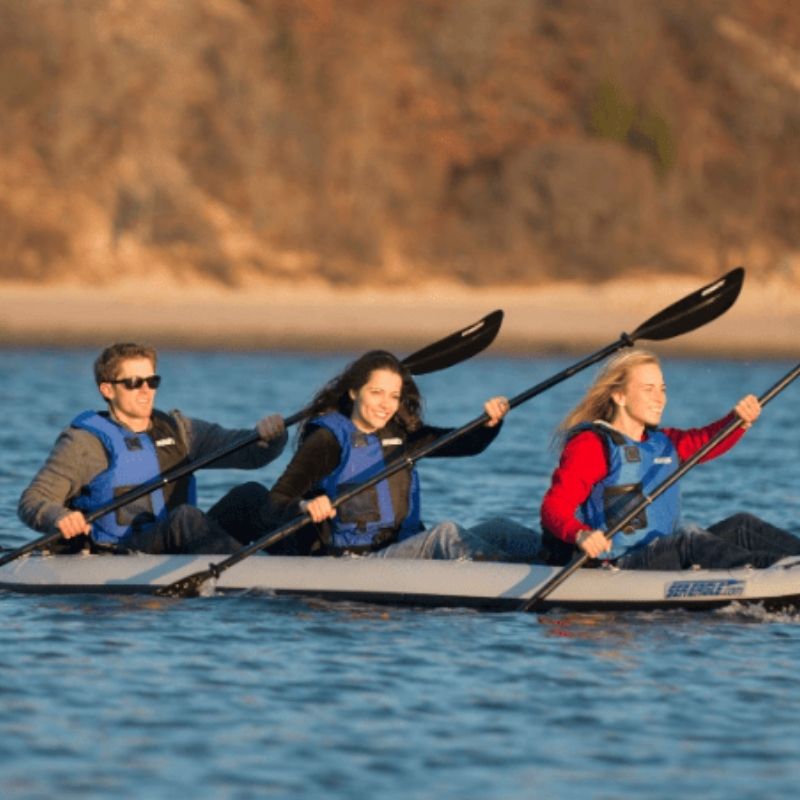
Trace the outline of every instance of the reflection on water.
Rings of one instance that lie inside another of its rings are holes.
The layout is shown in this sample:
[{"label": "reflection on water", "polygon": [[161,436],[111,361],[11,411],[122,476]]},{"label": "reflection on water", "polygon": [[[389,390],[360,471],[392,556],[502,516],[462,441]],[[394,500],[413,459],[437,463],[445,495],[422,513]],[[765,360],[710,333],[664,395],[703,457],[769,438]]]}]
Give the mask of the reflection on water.
[{"label": "reflection on water", "polygon": [[[540,798],[794,797],[800,775],[796,730],[800,709],[795,686],[800,635],[796,617],[734,607],[715,612],[492,614],[469,611],[375,607],[245,593],[183,600],[147,597],[0,595],[0,793],[3,797],[294,798]],[[479,458],[422,462],[425,520],[455,518],[468,524],[501,512],[535,526],[538,503],[555,461],[548,440],[562,413],[577,400],[592,370],[512,411],[497,442]],[[17,497],[72,414],[97,402],[90,375],[92,352],[0,352],[8,424],[0,434],[0,542],[9,547],[31,537],[14,518]],[[159,369],[165,377],[158,404],[233,426],[248,426],[268,410],[293,411],[349,357],[165,353]],[[696,468],[683,483],[687,517],[706,522],[745,509],[798,532],[799,478],[793,418],[795,388],[772,403],[741,445],[724,459]],[[460,425],[478,415],[487,394],[515,395],[568,365],[564,359],[480,359],[420,380],[431,422]],[[665,422],[683,426],[702,423],[723,414],[746,391],[763,392],[792,365],[676,360],[665,365],[671,396]],[[201,504],[207,506],[232,485],[252,475],[206,470],[200,477]],[[266,484],[274,480],[288,456],[256,474]]]}]

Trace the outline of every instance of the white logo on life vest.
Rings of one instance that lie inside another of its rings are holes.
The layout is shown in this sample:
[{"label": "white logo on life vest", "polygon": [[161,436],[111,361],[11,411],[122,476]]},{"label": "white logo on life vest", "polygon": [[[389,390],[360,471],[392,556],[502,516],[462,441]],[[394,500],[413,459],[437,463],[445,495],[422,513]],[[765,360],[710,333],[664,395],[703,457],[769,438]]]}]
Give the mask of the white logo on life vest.
[{"label": "white logo on life vest", "polygon": [[668,464],[672,463],[672,456],[664,456],[662,457],[657,457],[653,459],[655,464]]},{"label": "white logo on life vest", "polygon": [[160,439],[155,442],[155,447],[164,447],[176,444],[174,437],[165,437],[167,438]]},{"label": "white logo on life vest", "polygon": [[397,437],[393,438],[381,439],[381,445],[386,446],[398,445],[402,444],[402,439]]}]

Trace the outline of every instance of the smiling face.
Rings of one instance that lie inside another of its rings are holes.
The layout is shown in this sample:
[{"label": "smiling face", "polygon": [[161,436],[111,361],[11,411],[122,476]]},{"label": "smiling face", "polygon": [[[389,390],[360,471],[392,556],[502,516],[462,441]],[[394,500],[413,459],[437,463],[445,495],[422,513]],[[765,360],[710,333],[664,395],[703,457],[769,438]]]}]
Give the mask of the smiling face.
[{"label": "smiling face", "polygon": [[372,433],[383,428],[392,418],[399,408],[402,394],[402,376],[388,369],[376,369],[371,372],[367,381],[358,391],[350,390],[349,394],[353,402],[353,410],[351,414],[351,418],[356,427],[363,432]]},{"label": "smiling face", "polygon": [[[121,383],[104,382],[99,384],[99,389],[102,395],[108,402],[113,415],[122,423],[135,432],[143,432],[149,427],[156,391],[144,382],[140,388],[130,390]],[[115,380],[138,377],[143,378],[152,376],[155,370],[153,362],[147,358],[132,358],[121,361]]]},{"label": "smiling face", "polygon": [[658,426],[667,402],[666,388],[660,367],[653,363],[644,363],[631,368],[625,387],[622,391],[614,392],[612,397],[616,405],[616,412],[611,424],[632,438],[640,440],[645,426]]}]

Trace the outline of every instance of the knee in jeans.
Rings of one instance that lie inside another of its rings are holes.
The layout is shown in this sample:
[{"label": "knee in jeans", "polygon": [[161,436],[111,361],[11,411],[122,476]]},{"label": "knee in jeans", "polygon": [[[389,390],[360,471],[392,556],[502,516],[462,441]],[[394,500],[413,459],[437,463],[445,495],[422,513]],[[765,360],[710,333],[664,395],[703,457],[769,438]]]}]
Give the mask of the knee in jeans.
[{"label": "knee in jeans", "polygon": [[435,529],[437,534],[442,541],[452,542],[462,539],[462,531],[458,525],[451,521],[445,521],[438,524]]},{"label": "knee in jeans", "polygon": [[680,528],[675,535],[683,539],[692,536],[703,534],[709,531],[696,523],[685,523]]}]

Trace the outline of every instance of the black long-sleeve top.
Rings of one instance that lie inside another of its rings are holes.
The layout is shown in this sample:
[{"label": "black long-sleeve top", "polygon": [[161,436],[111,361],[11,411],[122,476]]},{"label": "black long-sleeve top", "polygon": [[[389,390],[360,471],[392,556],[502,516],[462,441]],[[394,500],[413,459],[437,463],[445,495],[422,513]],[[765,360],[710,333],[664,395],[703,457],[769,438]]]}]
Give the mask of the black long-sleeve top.
[{"label": "black long-sleeve top", "polygon": [[[270,499],[274,518],[285,519],[300,513],[299,503],[302,499],[316,496],[319,492],[313,493],[320,482],[338,466],[341,456],[341,448],[334,434],[326,428],[315,429],[303,442],[286,468],[271,490]],[[484,451],[497,436],[501,427],[501,423],[494,427],[480,426],[431,453],[429,457],[460,457],[477,455]],[[381,432],[381,438],[402,437],[407,442],[404,448],[391,453],[391,460],[402,454],[412,454],[456,429],[424,425],[412,433],[407,433],[392,420]]]}]

